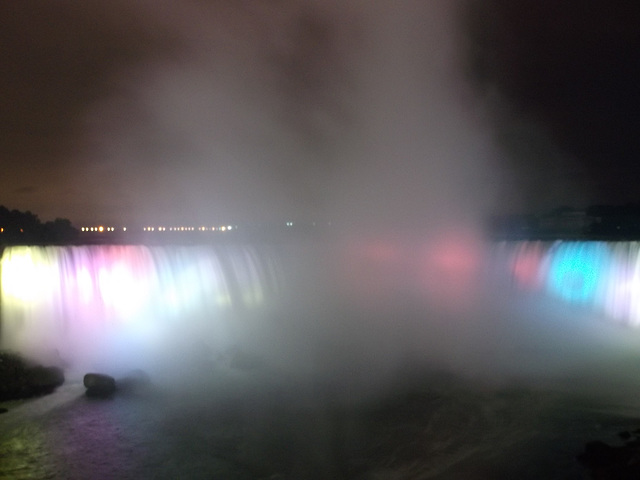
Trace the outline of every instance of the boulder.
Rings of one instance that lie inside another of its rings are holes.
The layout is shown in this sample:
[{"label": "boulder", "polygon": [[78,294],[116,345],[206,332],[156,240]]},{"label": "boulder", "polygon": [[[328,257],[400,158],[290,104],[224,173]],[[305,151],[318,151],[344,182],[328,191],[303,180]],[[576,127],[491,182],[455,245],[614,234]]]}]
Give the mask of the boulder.
[{"label": "boulder", "polygon": [[22,358],[20,355],[8,352],[0,352],[0,401],[24,398],[50,393],[63,383],[65,379],[63,370],[58,367],[45,367],[34,363]]},{"label": "boulder", "polygon": [[16,354],[7,352],[0,352],[0,401],[9,400],[28,397],[30,395],[27,371],[28,367],[26,363],[21,357]]},{"label": "boulder", "polygon": [[[579,462],[590,471],[590,477],[594,479],[605,480],[636,479],[640,478],[640,442],[636,440],[627,441],[624,445],[618,446],[612,446],[600,441],[592,441],[585,444],[584,452],[577,457]],[[623,439],[631,438],[631,434],[627,435],[628,432],[622,432],[618,435]]]},{"label": "boulder", "polygon": [[29,377],[29,383],[33,394],[38,395],[51,393],[56,388],[64,383],[65,379],[63,370],[58,367],[53,367],[35,366],[28,369],[27,373]]},{"label": "boulder", "polygon": [[103,398],[111,396],[116,391],[116,383],[114,378],[106,374],[94,373],[89,373],[84,376],[83,382],[86,389],[86,395],[92,397],[99,397]]},{"label": "boulder", "polygon": [[136,395],[144,393],[148,391],[151,385],[151,381],[149,375],[143,370],[138,369],[132,371],[124,377],[117,380],[117,389],[119,393]]}]

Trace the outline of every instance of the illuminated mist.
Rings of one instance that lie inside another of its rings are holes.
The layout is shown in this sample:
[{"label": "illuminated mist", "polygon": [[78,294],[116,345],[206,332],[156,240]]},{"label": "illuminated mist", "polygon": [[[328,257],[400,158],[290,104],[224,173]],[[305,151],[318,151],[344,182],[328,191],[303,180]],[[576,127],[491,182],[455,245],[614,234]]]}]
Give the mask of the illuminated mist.
[{"label": "illuminated mist", "polygon": [[486,113],[462,78],[461,41],[455,2],[435,1],[386,4],[282,1],[276,9],[257,2],[239,5],[208,5],[187,3],[148,12],[147,22],[170,32],[177,46],[114,75],[112,92],[89,109],[85,126],[89,137],[81,176],[98,199],[107,194],[132,224],[248,222],[254,221],[333,221],[342,225],[363,224],[375,229],[428,227],[447,222],[479,222],[500,192],[500,172],[495,166]]},{"label": "illuminated mist", "polygon": [[[114,75],[114,94],[95,104],[87,119],[85,181],[99,195],[107,194],[129,221],[160,224],[166,221],[200,223],[302,220],[328,224],[319,238],[281,243],[275,255],[258,243],[231,251],[220,247],[102,247],[5,249],[2,268],[2,339],[32,352],[58,348],[62,357],[84,357],[107,370],[133,368],[148,350],[147,364],[199,370],[195,348],[212,361],[237,344],[277,372],[335,383],[344,396],[375,392],[422,368],[445,370],[494,382],[566,376],[598,363],[594,358],[630,348],[634,338],[598,320],[602,312],[636,324],[636,307],[625,287],[617,287],[583,310],[579,301],[597,290],[595,272],[627,246],[518,244],[502,248],[485,241],[480,226],[502,196],[502,173],[488,127],[487,115],[462,78],[456,1],[440,0],[427,2],[281,2],[277,14],[255,1],[237,8],[194,4],[149,9],[149,23],[170,30],[177,40],[177,53],[152,59]],[[510,286],[508,268],[494,278],[495,266],[512,262],[515,282],[541,282],[558,295],[516,293]],[[536,275],[541,264],[552,273],[543,280]],[[628,259],[614,267],[628,270],[635,260]],[[614,297],[628,298],[622,308]]]},{"label": "illuminated mist", "polygon": [[75,368],[104,368],[125,371],[134,366],[150,368],[155,361],[164,366],[194,352],[208,351],[211,362],[231,345],[242,340],[244,330],[251,329],[251,313],[257,309],[264,311],[282,295],[283,274],[279,269],[280,260],[271,249],[234,246],[212,247],[85,246],[79,247],[7,247],[2,258],[2,338],[4,347],[20,351],[32,358],[42,357],[42,361],[56,361],[57,356]]}]

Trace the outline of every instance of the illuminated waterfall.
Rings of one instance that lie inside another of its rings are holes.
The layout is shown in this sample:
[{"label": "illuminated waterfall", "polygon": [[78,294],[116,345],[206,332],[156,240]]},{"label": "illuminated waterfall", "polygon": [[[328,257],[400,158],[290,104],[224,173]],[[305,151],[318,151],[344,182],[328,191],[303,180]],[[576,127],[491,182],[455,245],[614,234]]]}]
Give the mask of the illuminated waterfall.
[{"label": "illuminated waterfall", "polygon": [[[260,335],[282,326],[263,322],[293,299],[295,305],[305,305],[298,297],[301,291],[290,275],[310,276],[313,269],[307,260],[301,272],[295,264],[308,256],[307,250],[286,254],[297,258],[284,261],[283,251],[276,248],[223,245],[215,246],[150,246],[6,247],[1,258],[1,301],[0,347],[39,357],[57,350],[65,360],[119,359],[132,365],[143,351],[166,353],[170,349],[183,356],[200,347],[217,352],[245,337],[259,341]],[[402,302],[418,297],[426,299],[424,321],[429,322],[433,317],[431,308],[448,308],[448,313],[471,319],[479,306],[472,294],[476,284],[487,285],[505,299],[504,291],[532,292],[592,311],[621,325],[640,326],[640,242],[554,241],[497,242],[491,250],[459,248],[452,242],[430,244],[423,248],[350,249],[336,271],[328,274],[332,284],[358,308],[379,301],[402,310]],[[468,304],[469,309],[449,307]],[[317,295],[313,289],[305,295]]]},{"label": "illuminated waterfall", "polygon": [[133,355],[123,345],[134,345],[133,350],[153,345],[165,337],[177,336],[184,332],[209,344],[217,344],[229,340],[246,312],[274,301],[281,290],[282,274],[277,256],[274,252],[239,246],[184,246],[180,247],[102,246],[47,247],[20,246],[5,248],[1,262],[1,322],[0,338],[2,347],[38,356],[45,352],[59,351],[68,356],[72,354],[88,359],[109,354]]},{"label": "illuminated waterfall", "polygon": [[520,242],[505,242],[497,246],[497,256],[501,268],[505,268],[514,285],[524,291],[544,293],[570,303],[590,308],[603,314],[614,321],[632,326],[640,326],[640,242],[559,241],[553,242],[524,241]]}]

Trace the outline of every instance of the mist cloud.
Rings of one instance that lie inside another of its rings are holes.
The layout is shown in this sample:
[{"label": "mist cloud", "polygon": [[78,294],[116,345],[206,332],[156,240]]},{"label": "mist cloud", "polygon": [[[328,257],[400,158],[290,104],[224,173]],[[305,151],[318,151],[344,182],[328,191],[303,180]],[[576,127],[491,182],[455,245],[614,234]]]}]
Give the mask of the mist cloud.
[{"label": "mist cloud", "polygon": [[[115,73],[110,94],[92,105],[85,124],[90,136],[83,156],[89,159],[81,174],[98,196],[116,195],[123,210],[135,210],[136,221],[160,222],[181,217],[188,221],[337,220],[343,223],[425,225],[455,217],[478,220],[489,208],[498,186],[491,160],[493,153],[481,105],[475,102],[461,77],[456,6],[448,2],[404,2],[388,6],[354,3],[289,1],[269,8],[259,4],[187,3],[151,13],[151,19],[178,39],[179,49],[169,55],[149,59]],[[151,6],[141,3],[137,6],[145,11]]]}]

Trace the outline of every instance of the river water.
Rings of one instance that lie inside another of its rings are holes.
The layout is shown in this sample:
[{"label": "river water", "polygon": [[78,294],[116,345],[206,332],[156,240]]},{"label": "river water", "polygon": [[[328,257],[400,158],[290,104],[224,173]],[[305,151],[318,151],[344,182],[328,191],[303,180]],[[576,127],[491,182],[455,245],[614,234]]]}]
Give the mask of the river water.
[{"label": "river water", "polygon": [[615,444],[618,431],[638,428],[640,421],[635,410],[553,388],[530,388],[514,386],[483,386],[445,376],[430,375],[419,382],[405,382],[388,391],[358,402],[340,401],[330,384],[273,376],[263,370],[245,370],[215,366],[215,374],[205,382],[185,381],[179,388],[154,384],[105,399],[86,398],[80,379],[71,379],[50,396],[4,404],[10,410],[0,417],[0,479],[63,479],[177,479],[307,479],[351,478],[358,479],[484,479],[507,478],[532,479],[586,479],[576,459],[586,441],[597,439]]}]

